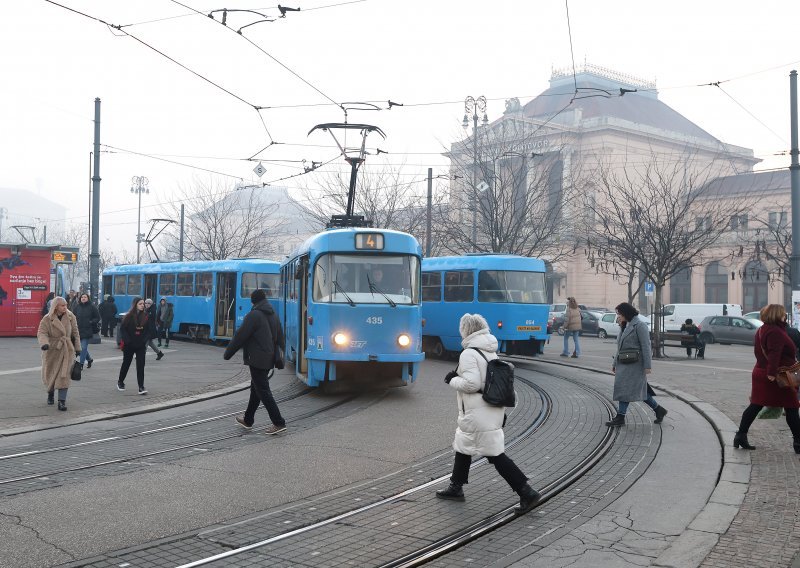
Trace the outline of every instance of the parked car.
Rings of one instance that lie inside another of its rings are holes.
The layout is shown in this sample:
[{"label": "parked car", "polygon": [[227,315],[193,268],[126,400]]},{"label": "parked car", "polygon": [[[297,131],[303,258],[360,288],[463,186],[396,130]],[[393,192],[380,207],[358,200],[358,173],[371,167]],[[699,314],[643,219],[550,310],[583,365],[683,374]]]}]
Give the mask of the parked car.
[{"label": "parked car", "polygon": [[747,319],[759,320],[760,322],[760,313],[759,311],[755,311],[753,312],[749,312],[741,316]]},{"label": "parked car", "polygon": [[724,344],[732,344],[753,345],[754,338],[756,331],[764,324],[760,320],[746,319],[748,318],[733,316],[706,316],[699,325],[700,331],[700,339],[707,344],[717,343]]},{"label": "parked car", "polygon": [[[620,328],[616,321],[617,314],[614,312],[608,312],[601,315],[599,322],[599,328],[597,334],[599,338],[614,337],[619,336]],[[645,316],[639,315],[638,318],[646,323],[649,331],[652,328],[650,320]]]},{"label": "parked car", "polygon": [[[580,335],[598,335],[600,317],[596,314],[586,309],[580,309],[582,329],[580,331]],[[554,319],[553,324],[551,328],[560,335],[564,335],[564,313]]]},{"label": "parked car", "polygon": [[663,329],[666,331],[679,331],[686,319],[692,319],[695,324],[708,316],[733,316],[742,317],[742,310],[740,305],[736,304],[667,304],[663,306]]},{"label": "parked car", "polygon": [[[560,303],[558,304],[552,304],[549,312],[548,323],[552,333],[558,332],[563,334],[558,328],[563,324],[564,316],[566,312],[567,304],[565,303]],[[598,319],[605,313],[609,311],[605,308],[595,307],[588,307],[582,304],[578,304],[579,309],[589,311],[594,313]]]}]

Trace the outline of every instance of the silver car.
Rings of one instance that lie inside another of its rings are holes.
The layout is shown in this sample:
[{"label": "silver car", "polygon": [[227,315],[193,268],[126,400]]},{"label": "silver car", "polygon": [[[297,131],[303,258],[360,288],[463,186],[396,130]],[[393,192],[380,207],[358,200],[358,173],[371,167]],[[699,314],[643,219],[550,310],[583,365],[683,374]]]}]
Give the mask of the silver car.
[{"label": "silver car", "polygon": [[726,316],[708,316],[702,320],[699,326],[700,332],[700,340],[707,344],[715,343],[726,344],[732,344],[753,345],[755,333],[764,323],[760,321],[742,317]]}]

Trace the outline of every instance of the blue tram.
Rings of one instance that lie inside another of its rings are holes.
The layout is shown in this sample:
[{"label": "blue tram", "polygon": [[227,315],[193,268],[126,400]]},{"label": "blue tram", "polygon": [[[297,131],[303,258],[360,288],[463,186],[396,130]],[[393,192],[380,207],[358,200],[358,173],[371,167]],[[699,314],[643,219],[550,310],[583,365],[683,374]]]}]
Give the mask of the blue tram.
[{"label": "blue tram", "polygon": [[134,297],[151,298],[157,305],[162,297],[174,305],[174,319],[170,331],[198,340],[229,341],[251,307],[250,295],[256,288],[264,288],[277,313],[281,313],[279,262],[259,259],[231,259],[212,261],[193,261],[114,266],[103,271],[103,292],[113,296],[120,312],[127,312]]},{"label": "blue tram", "polygon": [[294,363],[297,377],[312,386],[343,379],[360,379],[395,381],[405,384],[416,379],[420,363],[424,358],[421,348],[420,266],[421,248],[413,236],[397,231],[351,227],[328,230],[309,239],[281,265],[281,282],[285,300],[284,327],[286,338],[286,358]]},{"label": "blue tram", "polygon": [[423,339],[423,350],[440,358],[447,351],[458,351],[462,350],[459,329],[460,318],[465,313],[479,313],[485,317],[490,326],[491,333],[497,337],[500,351],[510,355],[536,355],[541,353],[549,335],[548,322],[549,309],[545,284],[545,263],[538,259],[504,254],[469,254],[465,256],[425,258],[422,263]]}]

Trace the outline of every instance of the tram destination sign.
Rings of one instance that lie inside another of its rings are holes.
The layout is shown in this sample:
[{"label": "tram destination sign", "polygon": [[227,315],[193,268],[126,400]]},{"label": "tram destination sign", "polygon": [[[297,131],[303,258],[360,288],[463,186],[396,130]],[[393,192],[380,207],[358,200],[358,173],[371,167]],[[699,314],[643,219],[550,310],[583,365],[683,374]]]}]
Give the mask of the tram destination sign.
[{"label": "tram destination sign", "polygon": [[355,236],[355,250],[384,250],[384,235],[380,233],[357,233]]},{"label": "tram destination sign", "polygon": [[73,251],[53,251],[51,259],[55,262],[64,263],[76,263],[78,259],[78,253]]}]

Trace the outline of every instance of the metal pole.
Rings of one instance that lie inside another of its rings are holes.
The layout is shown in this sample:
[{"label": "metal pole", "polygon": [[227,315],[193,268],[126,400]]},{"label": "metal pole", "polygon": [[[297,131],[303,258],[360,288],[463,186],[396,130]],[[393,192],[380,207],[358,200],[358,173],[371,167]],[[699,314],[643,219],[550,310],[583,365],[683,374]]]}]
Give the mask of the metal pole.
[{"label": "metal pole", "polygon": [[478,154],[477,149],[477,129],[478,119],[477,108],[476,108],[473,115],[473,160],[472,183],[472,245],[473,251],[477,251],[477,167],[477,158]]},{"label": "metal pole", "polygon": [[431,234],[432,228],[432,168],[428,168],[427,189],[427,219],[426,242],[426,249],[425,256],[430,257],[431,252],[432,238]]},{"label": "metal pole", "polygon": [[93,154],[94,168],[92,178],[92,196],[91,229],[90,274],[90,296],[96,303],[98,299],[100,263],[99,244],[99,223],[100,201],[100,131],[101,99],[96,97],[95,102],[94,137],[94,150]]},{"label": "metal pole", "polygon": [[141,234],[141,226],[140,228],[141,220],[141,186],[140,184],[137,190],[138,196],[138,207],[137,230],[137,264],[140,264],[140,256]]},{"label": "metal pole", "polygon": [[180,228],[179,251],[179,261],[184,261],[184,218],[185,220],[184,213],[184,204],[181,204],[180,212]]},{"label": "metal pole", "polygon": [[793,69],[790,73],[790,106],[791,128],[791,164],[790,168],[791,194],[792,240],[792,253],[790,258],[791,286],[793,291],[800,290],[800,253],[799,242],[800,244],[800,163],[798,159],[800,152],[798,148],[797,71]]}]

